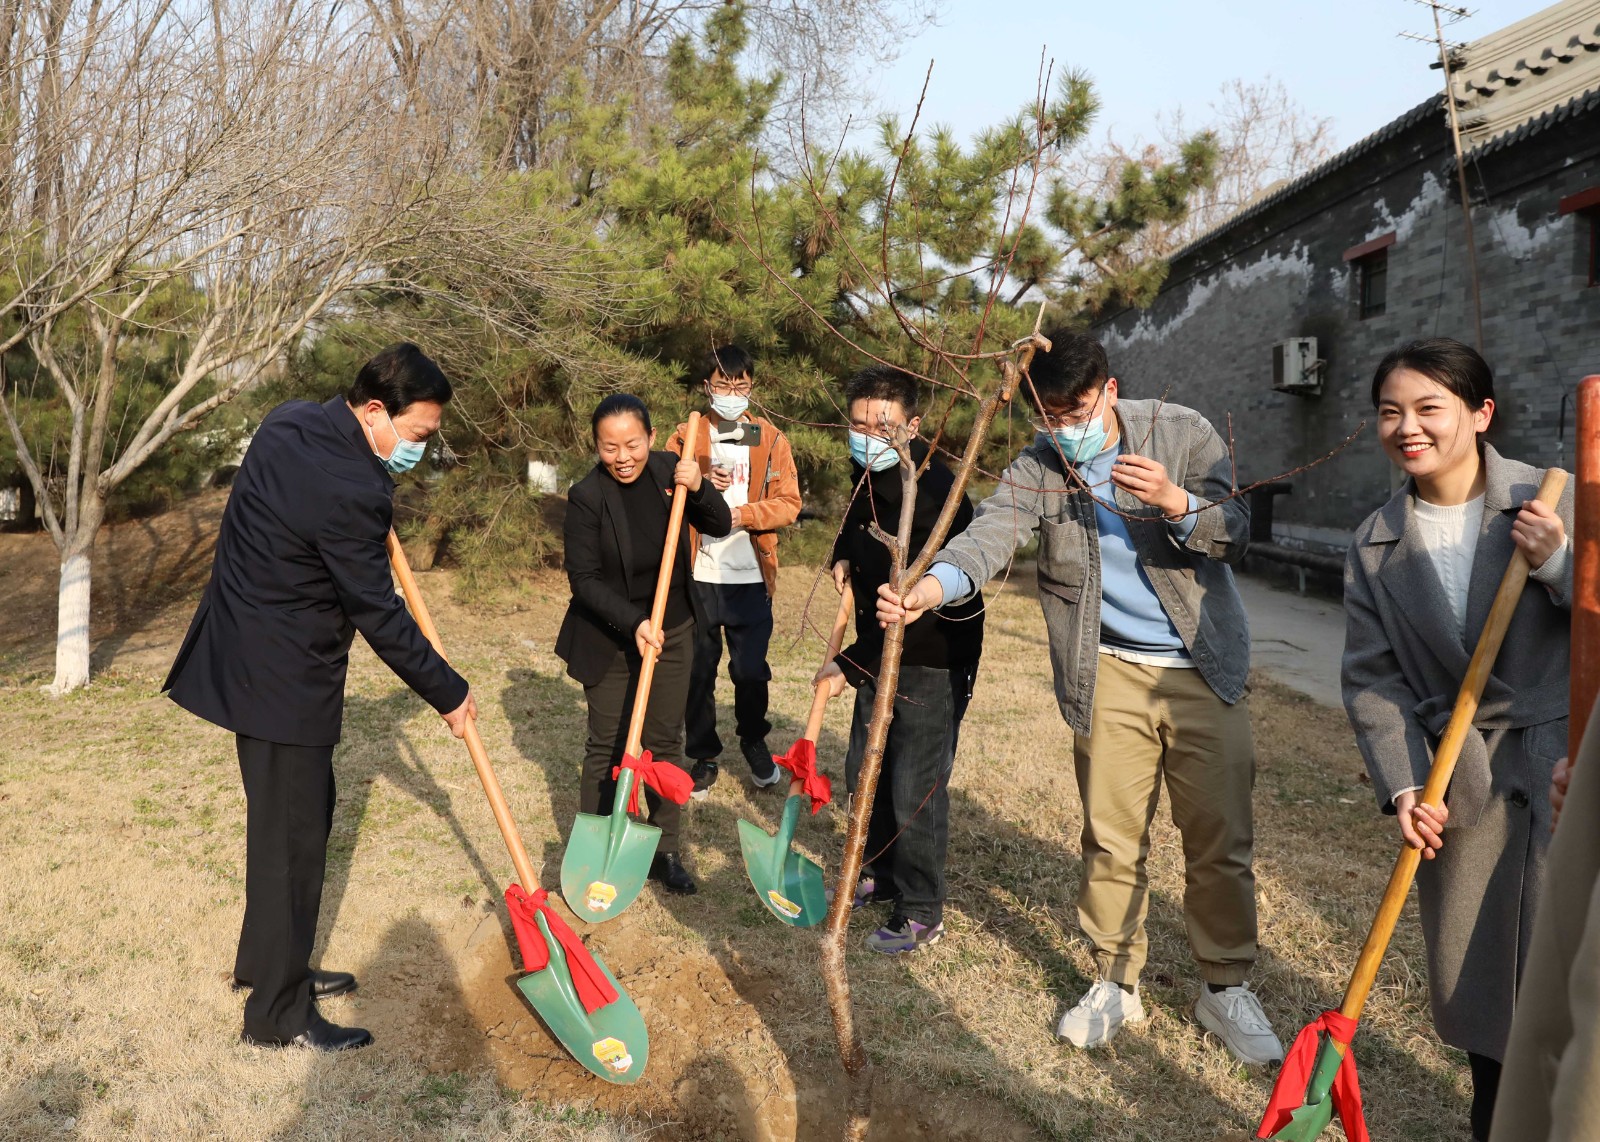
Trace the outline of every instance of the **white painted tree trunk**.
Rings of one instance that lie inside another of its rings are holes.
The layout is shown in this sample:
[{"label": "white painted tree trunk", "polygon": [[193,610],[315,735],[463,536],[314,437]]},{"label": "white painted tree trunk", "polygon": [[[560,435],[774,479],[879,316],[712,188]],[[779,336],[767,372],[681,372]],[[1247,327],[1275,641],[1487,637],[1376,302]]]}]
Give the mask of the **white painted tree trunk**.
[{"label": "white painted tree trunk", "polygon": [[58,696],[88,684],[90,672],[91,559],[88,549],[66,555],[61,564],[58,594],[58,624],[55,679],[49,689],[51,694]]}]

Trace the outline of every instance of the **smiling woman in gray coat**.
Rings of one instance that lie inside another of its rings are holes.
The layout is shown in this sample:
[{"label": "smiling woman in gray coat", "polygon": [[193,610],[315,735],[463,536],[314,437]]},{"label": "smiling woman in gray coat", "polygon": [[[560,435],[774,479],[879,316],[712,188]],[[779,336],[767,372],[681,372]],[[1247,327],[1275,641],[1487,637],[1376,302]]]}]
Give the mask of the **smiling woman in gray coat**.
[{"label": "smiling woman in gray coat", "polygon": [[[1533,500],[1543,471],[1504,457],[1480,439],[1494,415],[1492,373],[1478,353],[1457,341],[1436,339],[1411,343],[1389,354],[1378,367],[1372,389],[1382,447],[1409,478],[1403,488],[1359,527],[1346,560],[1347,631],[1342,694],[1382,810],[1397,815],[1403,840],[1424,852],[1418,880],[1434,1020],[1441,1039],[1467,1052],[1473,1073],[1473,1137],[1486,1139],[1517,986],[1542,885],[1550,828],[1549,784],[1566,744],[1571,592],[1571,487],[1554,512]],[[1534,569],[1494,667],[1443,807],[1416,802],[1505,567],[1519,549]]]}]

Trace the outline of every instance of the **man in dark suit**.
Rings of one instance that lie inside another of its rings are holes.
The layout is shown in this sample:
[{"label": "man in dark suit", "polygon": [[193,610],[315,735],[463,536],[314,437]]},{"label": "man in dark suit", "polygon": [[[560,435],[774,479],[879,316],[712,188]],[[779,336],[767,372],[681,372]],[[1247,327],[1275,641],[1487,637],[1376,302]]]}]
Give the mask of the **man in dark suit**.
[{"label": "man in dark suit", "polygon": [[246,905],[234,972],[236,986],[248,988],[242,1040],[256,1045],[341,1050],[366,1046],[372,1037],[365,1029],[334,1026],[319,1014],[315,1000],[354,989],[353,975],[310,969],[335,794],[331,758],[340,736],[349,646],[357,629],[388,666],[442,715],[457,738],[476,711],[467,683],[433,650],[395,592],[386,553],[395,474],[414,466],[438,427],[452,388],[440,369],[414,345],[399,343],[363,365],[347,397],[283,403],[263,420],[236,476],[217,540],[212,576],[164,687],[183,709],[234,732],[247,801]]}]

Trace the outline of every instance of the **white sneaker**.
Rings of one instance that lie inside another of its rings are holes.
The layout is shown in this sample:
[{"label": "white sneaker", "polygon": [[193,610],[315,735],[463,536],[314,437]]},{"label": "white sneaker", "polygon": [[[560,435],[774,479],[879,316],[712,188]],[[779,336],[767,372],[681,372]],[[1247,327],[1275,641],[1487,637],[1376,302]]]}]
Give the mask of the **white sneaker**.
[{"label": "white sneaker", "polygon": [[1094,1047],[1109,1041],[1123,1023],[1143,1022],[1146,1015],[1136,984],[1133,992],[1126,992],[1116,983],[1101,978],[1088,990],[1075,1006],[1062,1016],[1057,1027],[1057,1036],[1080,1048]]},{"label": "white sneaker", "polygon": [[1285,1049],[1273,1031],[1257,998],[1247,985],[1229,987],[1220,992],[1213,992],[1203,983],[1193,1010],[1197,1020],[1209,1031],[1218,1036],[1233,1055],[1246,1065],[1265,1065],[1282,1063]]}]

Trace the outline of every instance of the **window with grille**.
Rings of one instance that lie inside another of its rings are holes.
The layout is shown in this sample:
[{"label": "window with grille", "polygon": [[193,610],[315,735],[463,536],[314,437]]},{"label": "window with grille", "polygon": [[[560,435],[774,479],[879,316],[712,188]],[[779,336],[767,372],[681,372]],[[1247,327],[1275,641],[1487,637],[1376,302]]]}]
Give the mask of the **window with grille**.
[{"label": "window with grille", "polygon": [[1359,316],[1363,319],[1381,315],[1386,311],[1387,283],[1387,267],[1388,249],[1382,249],[1359,260],[1356,264],[1359,275]]},{"label": "window with grille", "polygon": [[1355,299],[1360,319],[1365,319],[1382,315],[1386,312],[1388,257],[1389,249],[1397,240],[1397,232],[1391,231],[1365,241],[1344,251],[1342,260],[1351,266],[1354,273]]}]

